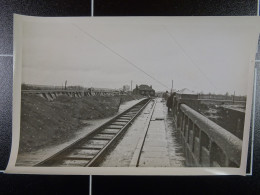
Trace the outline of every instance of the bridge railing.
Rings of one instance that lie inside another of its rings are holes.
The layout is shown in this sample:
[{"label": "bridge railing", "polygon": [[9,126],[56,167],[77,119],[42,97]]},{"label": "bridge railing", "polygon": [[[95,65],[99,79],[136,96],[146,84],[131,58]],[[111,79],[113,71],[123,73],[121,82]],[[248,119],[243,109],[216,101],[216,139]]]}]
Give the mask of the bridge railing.
[{"label": "bridge railing", "polygon": [[216,167],[239,167],[241,158],[242,146],[242,140],[241,140],[223,128],[188,106],[184,104],[179,104],[175,109],[174,113],[177,127],[181,132],[183,140],[183,144],[185,149],[185,153],[187,166],[191,166]]},{"label": "bridge railing", "polygon": [[196,100],[194,99],[199,100],[215,100],[232,101],[246,101],[246,96],[229,96],[223,95],[207,94],[176,94],[176,97],[179,99],[191,99]]},{"label": "bridge railing", "polygon": [[246,96],[235,96],[231,95],[233,96],[224,95],[204,94],[198,94],[198,99],[202,99],[200,100],[206,99],[219,100],[234,101],[246,101]]},{"label": "bridge railing", "polygon": [[201,99],[207,99],[222,100],[233,100],[233,96],[218,95],[203,94],[199,94],[198,98]]}]

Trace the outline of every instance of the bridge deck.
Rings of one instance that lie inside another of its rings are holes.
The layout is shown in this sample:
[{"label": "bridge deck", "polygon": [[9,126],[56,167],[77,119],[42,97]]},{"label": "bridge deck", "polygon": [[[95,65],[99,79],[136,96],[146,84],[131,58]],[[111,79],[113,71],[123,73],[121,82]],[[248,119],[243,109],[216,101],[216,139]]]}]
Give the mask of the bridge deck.
[{"label": "bridge deck", "polygon": [[[113,166],[122,167],[135,166],[138,160],[139,152],[140,156],[138,167],[175,167],[184,166],[184,155],[181,150],[182,146],[179,142],[181,138],[178,131],[175,128],[172,117],[171,113],[168,113],[164,102],[161,102],[161,99],[157,99],[157,100],[151,119],[149,115],[152,113],[153,104],[151,103],[146,107],[138,118],[131,126],[128,130],[125,135],[115,148],[105,159],[100,165],[106,167],[115,167]],[[150,121],[148,132],[146,125]],[[143,138],[147,130],[147,135],[145,139]],[[142,149],[140,148],[142,144],[144,139],[144,143]],[[140,154],[140,149],[143,151]]]},{"label": "bridge deck", "polygon": [[158,98],[155,108],[147,133],[147,135],[144,144],[141,157],[139,163],[139,167],[145,166],[146,167],[169,167],[170,165],[170,160],[168,148],[168,143],[166,129],[164,118],[165,118],[164,114],[164,106],[162,102]]}]

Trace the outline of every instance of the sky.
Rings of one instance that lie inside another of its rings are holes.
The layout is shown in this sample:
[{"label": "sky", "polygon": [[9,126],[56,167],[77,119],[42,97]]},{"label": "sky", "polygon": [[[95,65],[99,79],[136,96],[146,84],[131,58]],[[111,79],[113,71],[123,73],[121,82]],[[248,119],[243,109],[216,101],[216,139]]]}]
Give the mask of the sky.
[{"label": "sky", "polygon": [[178,90],[185,88],[198,92],[209,93],[226,93],[243,95],[247,93],[248,72],[250,60],[254,58],[259,32],[255,26],[255,22],[247,19],[230,18],[200,17],[193,18],[187,17],[165,17],[135,18],[131,17],[121,18],[61,18],[57,20],[46,19],[23,22],[22,46],[22,82],[27,84],[48,85],[62,85],[67,80],[68,85],[80,85],[86,87],[93,87],[118,89],[133,82],[133,86],[143,84],[151,85],[157,91],[170,90],[173,82],[173,88]]}]

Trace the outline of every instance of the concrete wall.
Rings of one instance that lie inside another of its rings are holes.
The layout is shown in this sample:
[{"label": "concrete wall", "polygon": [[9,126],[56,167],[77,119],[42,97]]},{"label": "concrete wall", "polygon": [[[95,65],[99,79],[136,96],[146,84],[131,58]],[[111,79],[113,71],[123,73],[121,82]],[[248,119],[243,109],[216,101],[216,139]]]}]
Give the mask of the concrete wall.
[{"label": "concrete wall", "polygon": [[180,102],[176,107],[173,108],[176,127],[182,134],[182,144],[184,149],[186,160],[186,165],[188,166],[217,167],[215,166],[228,167],[239,167],[240,163],[242,148],[242,140],[232,134],[212,121],[207,118],[188,106]]}]

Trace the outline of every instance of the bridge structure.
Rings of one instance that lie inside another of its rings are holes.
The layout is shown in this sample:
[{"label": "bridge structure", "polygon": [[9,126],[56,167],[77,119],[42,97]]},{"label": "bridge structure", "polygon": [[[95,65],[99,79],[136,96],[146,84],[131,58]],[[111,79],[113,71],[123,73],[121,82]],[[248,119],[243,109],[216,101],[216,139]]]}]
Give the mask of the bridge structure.
[{"label": "bridge structure", "polygon": [[[235,96],[195,94],[177,94],[173,108],[172,107],[176,128],[181,132],[182,138],[182,144],[184,148],[187,166],[191,166],[218,167],[238,167],[240,166],[242,150],[242,138],[239,138],[227,130],[217,124],[202,114],[198,112],[198,110],[201,104],[210,104],[214,103],[216,105],[246,105],[246,96]],[[243,129],[245,111],[240,109],[227,108],[232,116],[237,117],[237,126]],[[260,37],[258,40],[258,49],[255,58],[255,66],[259,68],[260,60]]]},{"label": "bridge structure", "polygon": [[[200,104],[206,104],[210,102],[216,104],[245,104],[246,99],[245,97],[227,98],[221,96],[192,94],[177,94],[175,98],[175,103],[172,109],[176,128],[181,132],[182,138],[181,142],[185,153],[186,162],[186,166],[219,167],[239,167],[240,165],[242,148],[242,140],[197,111]],[[30,95],[34,94],[42,97],[51,102],[59,96],[64,95],[71,97],[80,98],[86,96],[108,96],[123,95],[123,92],[117,90],[97,89],[93,88],[88,90],[62,89],[22,90],[22,94]]]},{"label": "bridge structure", "polygon": [[53,101],[55,99],[59,96],[64,95],[71,97],[82,98],[80,97],[89,96],[110,96],[121,95],[125,94],[121,91],[117,90],[102,89],[90,88],[88,90],[84,90],[78,89],[77,90],[73,89],[55,89],[29,90],[22,90],[22,94],[33,95],[31,94],[37,95],[49,101]]},{"label": "bridge structure", "polygon": [[239,138],[226,129],[217,124],[202,114],[198,112],[199,105],[203,103],[224,104],[245,104],[247,98],[243,97],[230,99],[230,98],[225,99],[224,97],[210,96],[207,97],[196,94],[177,94],[175,98],[175,102],[172,108],[173,112],[176,129],[178,129],[181,133],[182,140],[181,140],[185,155],[186,161],[186,166],[213,167],[239,167],[240,165],[242,149],[242,139]]},{"label": "bridge structure", "polygon": [[[186,162],[186,166],[197,167],[239,167],[240,165],[242,149],[242,139],[236,136],[226,129],[217,124],[199,112],[198,111],[200,104],[206,104],[227,105],[238,104],[245,105],[246,101],[246,97],[240,97],[194,94],[177,94],[174,98],[174,104],[172,110],[176,129],[181,132],[183,150],[185,154]],[[91,88],[86,90],[78,89],[50,89],[22,90],[22,94],[29,95],[37,95],[42,97],[51,102],[59,96],[64,95],[71,97],[80,98],[86,96],[109,96],[122,95],[124,93],[118,90],[100,89]]]}]

